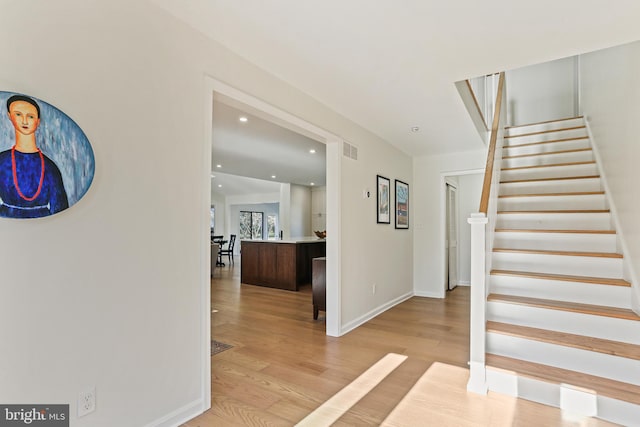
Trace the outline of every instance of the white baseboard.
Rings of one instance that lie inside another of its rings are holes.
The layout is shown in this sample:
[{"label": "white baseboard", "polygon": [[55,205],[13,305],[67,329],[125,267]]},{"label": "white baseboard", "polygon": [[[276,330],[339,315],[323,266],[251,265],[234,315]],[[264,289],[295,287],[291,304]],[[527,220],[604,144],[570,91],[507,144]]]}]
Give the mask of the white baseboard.
[{"label": "white baseboard", "polygon": [[459,281],[458,284],[458,286],[470,286],[470,281]]},{"label": "white baseboard", "polygon": [[361,325],[374,318],[380,314],[384,312],[398,304],[405,301],[414,296],[414,292],[409,292],[382,305],[372,310],[356,319],[352,321],[347,323],[341,327],[340,335],[343,335],[351,331]]},{"label": "white baseboard", "polygon": [[418,291],[414,292],[414,296],[433,298],[443,299],[445,295],[444,294],[444,290],[442,293],[438,293],[426,291]]},{"label": "white baseboard", "polygon": [[170,413],[146,425],[145,427],[177,427],[194,418],[203,413],[205,409],[203,403],[202,399],[198,399],[181,407]]}]

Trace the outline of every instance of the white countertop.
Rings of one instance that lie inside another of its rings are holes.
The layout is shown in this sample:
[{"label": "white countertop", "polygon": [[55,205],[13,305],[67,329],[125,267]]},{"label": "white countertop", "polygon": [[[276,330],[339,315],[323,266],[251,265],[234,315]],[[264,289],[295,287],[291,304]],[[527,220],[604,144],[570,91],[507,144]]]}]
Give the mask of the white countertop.
[{"label": "white countertop", "polygon": [[276,243],[299,243],[320,242],[324,242],[326,239],[320,239],[315,236],[305,236],[301,237],[293,237],[288,239],[278,240],[242,240],[242,242],[246,241],[249,242],[253,242]]}]

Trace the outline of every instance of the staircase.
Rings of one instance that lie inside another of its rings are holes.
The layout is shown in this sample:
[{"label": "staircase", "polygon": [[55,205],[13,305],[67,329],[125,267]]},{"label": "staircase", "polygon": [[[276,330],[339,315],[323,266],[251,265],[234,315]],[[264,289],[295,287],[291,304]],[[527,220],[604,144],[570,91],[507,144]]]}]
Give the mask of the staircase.
[{"label": "staircase", "polygon": [[490,389],[627,425],[640,425],[640,317],[631,311],[631,284],[623,279],[624,258],[617,250],[617,236],[588,135],[582,117],[506,128],[499,188],[498,207],[487,303],[487,329],[486,350],[487,380]]}]

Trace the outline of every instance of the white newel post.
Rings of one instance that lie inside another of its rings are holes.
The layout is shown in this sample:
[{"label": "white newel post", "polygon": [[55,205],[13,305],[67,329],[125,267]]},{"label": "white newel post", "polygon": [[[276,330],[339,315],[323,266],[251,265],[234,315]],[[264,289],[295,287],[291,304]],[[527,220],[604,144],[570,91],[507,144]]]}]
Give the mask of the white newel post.
[{"label": "white newel post", "polygon": [[488,219],[484,213],[472,213],[468,221],[471,226],[471,266],[470,289],[471,293],[470,314],[470,376],[467,386],[467,390],[475,393],[486,394],[487,390],[485,363],[486,316],[485,312],[486,302],[485,269],[485,230]]}]

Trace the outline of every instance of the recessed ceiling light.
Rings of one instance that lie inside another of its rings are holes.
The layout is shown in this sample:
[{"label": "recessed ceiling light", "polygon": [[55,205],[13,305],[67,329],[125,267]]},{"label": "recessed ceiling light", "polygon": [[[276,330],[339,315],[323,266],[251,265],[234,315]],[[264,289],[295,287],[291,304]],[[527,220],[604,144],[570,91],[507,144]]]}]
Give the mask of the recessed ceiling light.
[{"label": "recessed ceiling light", "polygon": [[315,185],[314,182],[311,182],[310,185],[313,186]]},{"label": "recessed ceiling light", "polygon": [[309,153],[314,154],[316,153],[316,150],[315,149],[311,149],[310,148]]},{"label": "recessed ceiling light", "polygon": [[215,175],[211,174],[211,177],[212,179],[216,177]]},{"label": "recessed ceiling light", "polygon": [[418,126],[414,126],[410,128],[411,132],[415,132],[414,133],[419,131],[421,129]]},{"label": "recessed ceiling light", "polygon": [[217,164],[216,166],[217,168],[221,168],[223,166],[221,164]]},{"label": "recessed ceiling light", "polygon": [[239,116],[239,121],[244,123],[245,122],[249,121],[247,120],[249,119],[245,116],[241,116],[240,118]]},{"label": "recessed ceiling light", "polygon": [[219,189],[221,186],[222,188],[222,184],[218,184]]},{"label": "recessed ceiling light", "polygon": [[271,178],[274,179],[276,178],[276,175],[272,175]]}]

